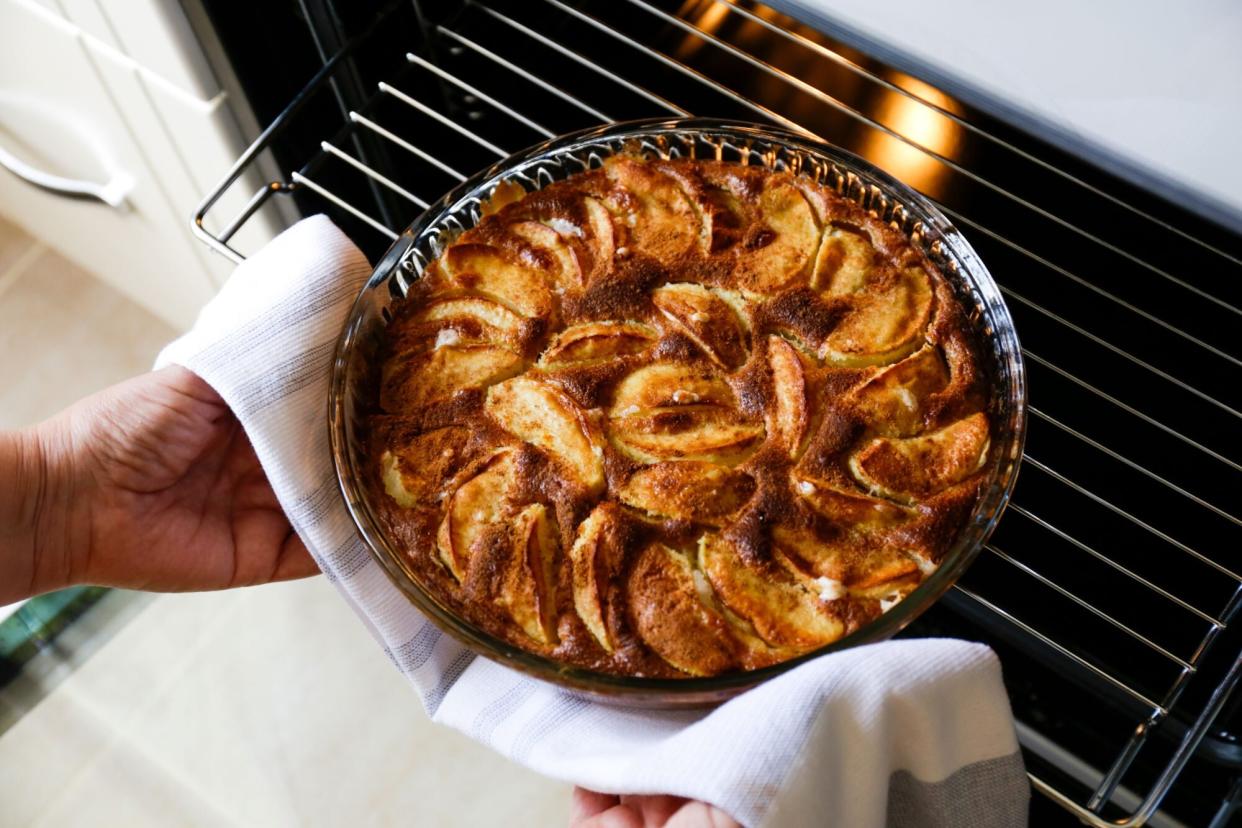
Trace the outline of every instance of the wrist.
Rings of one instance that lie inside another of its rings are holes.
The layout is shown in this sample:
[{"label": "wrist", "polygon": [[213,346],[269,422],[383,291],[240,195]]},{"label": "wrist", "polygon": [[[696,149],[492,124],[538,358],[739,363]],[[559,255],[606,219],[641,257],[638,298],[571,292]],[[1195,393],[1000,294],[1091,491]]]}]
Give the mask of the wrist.
[{"label": "wrist", "polygon": [[75,564],[71,515],[72,477],[66,438],[57,422],[52,420],[30,428],[0,434],[0,468],[10,483],[0,495],[0,604],[68,586],[76,582],[79,568]]}]

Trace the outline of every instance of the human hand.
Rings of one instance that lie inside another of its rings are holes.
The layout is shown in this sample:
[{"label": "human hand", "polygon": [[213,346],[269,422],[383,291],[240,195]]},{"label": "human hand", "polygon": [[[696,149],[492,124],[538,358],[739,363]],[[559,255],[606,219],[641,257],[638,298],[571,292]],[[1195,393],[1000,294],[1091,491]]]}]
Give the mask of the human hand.
[{"label": "human hand", "polygon": [[[10,441],[9,453],[0,450],[0,477],[17,477],[17,503],[0,504],[0,516],[31,524],[27,538],[14,531],[0,537],[0,602],[73,584],[86,583],[163,591],[216,589],[307,576],[318,569],[285,518],[244,431],[223,401],[205,381],[186,369],[174,366],[131,379],[75,404],[61,414]],[[6,475],[4,457],[17,458],[15,475]]]},{"label": "human hand", "polygon": [[706,803],[683,798],[663,795],[610,795],[574,787],[569,828],[741,828],[740,824],[719,809]]}]

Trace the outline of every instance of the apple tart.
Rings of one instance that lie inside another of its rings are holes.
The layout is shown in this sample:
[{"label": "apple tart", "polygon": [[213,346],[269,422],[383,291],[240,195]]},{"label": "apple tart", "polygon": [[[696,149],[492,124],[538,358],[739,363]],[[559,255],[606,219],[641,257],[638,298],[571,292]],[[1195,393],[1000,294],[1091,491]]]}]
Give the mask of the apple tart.
[{"label": "apple tart", "polygon": [[977,501],[989,445],[988,393],[970,326],[948,282],[902,233],[805,176],[713,161],[657,160],[623,154],[531,194],[501,187],[476,226],[462,234],[426,269],[387,328],[375,410],[367,420],[366,470],[381,524],[436,599],[464,619],[511,644],[567,664],[615,674],[668,677],[712,675],[767,666],[825,645],[878,618],[934,572]]}]

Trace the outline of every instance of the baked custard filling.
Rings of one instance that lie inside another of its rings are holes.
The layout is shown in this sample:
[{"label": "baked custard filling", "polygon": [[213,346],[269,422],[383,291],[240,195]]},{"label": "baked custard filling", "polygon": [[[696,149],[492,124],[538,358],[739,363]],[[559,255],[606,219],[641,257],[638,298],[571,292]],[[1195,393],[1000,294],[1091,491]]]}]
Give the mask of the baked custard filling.
[{"label": "baked custard filling", "polygon": [[581,668],[634,676],[705,676],[766,666],[826,645],[880,617],[936,570],[977,500],[989,447],[988,390],[969,323],[947,280],[903,234],[805,176],[719,162],[621,156],[528,195],[509,189],[425,271],[387,329],[375,406],[366,423],[366,479],[384,530],[405,554],[424,587],[461,618],[518,647]]}]

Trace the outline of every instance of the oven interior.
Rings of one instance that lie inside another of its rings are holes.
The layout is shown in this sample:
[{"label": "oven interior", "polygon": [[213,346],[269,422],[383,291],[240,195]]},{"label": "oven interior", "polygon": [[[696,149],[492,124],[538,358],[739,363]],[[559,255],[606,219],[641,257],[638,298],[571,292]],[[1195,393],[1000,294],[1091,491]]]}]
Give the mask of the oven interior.
[{"label": "oven interior", "polygon": [[[263,132],[198,212],[197,231],[205,243],[238,262],[247,252],[231,245],[238,230],[260,212],[284,221],[326,211],[374,261],[426,205],[476,170],[553,135],[608,121],[689,114],[776,123],[852,150],[933,198],[973,244],[1002,288],[1021,337],[1031,386],[1026,457],[1011,507],[989,545],[951,593],[904,634],[954,636],[986,642],[1000,654],[1034,788],[1032,824],[1047,825],[1071,815],[1088,824],[1226,825],[1242,799],[1240,725],[1234,691],[1242,666],[1242,633],[1235,624],[1242,587],[1242,440],[1242,349],[1232,334],[1242,317],[1242,237],[991,115],[834,37],[752,0],[499,0],[241,4],[202,0],[200,24],[210,26]],[[217,208],[219,196],[256,169],[265,178],[236,216]]]}]

